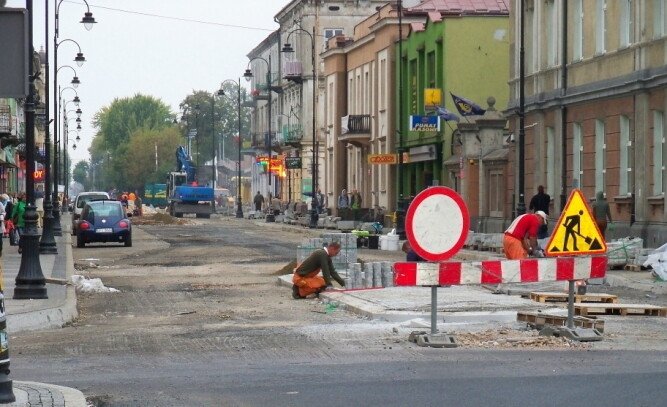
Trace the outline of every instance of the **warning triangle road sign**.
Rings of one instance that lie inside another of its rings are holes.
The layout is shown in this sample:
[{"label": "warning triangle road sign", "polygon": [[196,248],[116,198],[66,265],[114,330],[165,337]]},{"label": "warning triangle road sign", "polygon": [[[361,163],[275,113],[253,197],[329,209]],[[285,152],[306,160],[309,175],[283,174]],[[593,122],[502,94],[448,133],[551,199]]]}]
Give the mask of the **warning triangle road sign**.
[{"label": "warning triangle road sign", "polygon": [[575,188],[571,193],[564,210],[556,224],[546,249],[546,255],[551,256],[575,255],[590,254],[599,254],[606,253],[607,250],[605,241],[601,234],[590,209],[581,191]]}]

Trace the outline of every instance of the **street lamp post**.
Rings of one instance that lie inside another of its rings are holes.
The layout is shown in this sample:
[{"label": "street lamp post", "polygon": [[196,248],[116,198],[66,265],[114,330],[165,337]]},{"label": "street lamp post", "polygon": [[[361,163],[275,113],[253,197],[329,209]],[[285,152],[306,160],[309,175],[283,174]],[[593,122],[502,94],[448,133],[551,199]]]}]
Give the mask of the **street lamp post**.
[{"label": "street lamp post", "polygon": [[239,77],[238,83],[232,80],[226,80],[221,83],[221,87],[217,94],[222,96],[225,95],[223,88],[224,82],[229,82],[234,83],[237,87],[237,108],[238,142],[238,152],[237,175],[237,205],[236,218],[243,218],[242,201],[241,177],[242,177],[241,169],[242,155],[241,157],[242,139],[242,135],[241,98],[241,83]]},{"label": "street lamp post", "polygon": [[216,186],[217,170],[216,162],[217,149],[215,131],[215,93],[212,93],[211,102],[212,114],[211,112],[212,135],[212,187],[215,191]]},{"label": "street lamp post", "polygon": [[524,168],[525,136],[524,122],[525,110],[524,87],[525,74],[524,65],[525,50],[524,47],[524,1],[520,0],[520,39],[519,62],[519,109],[518,113],[519,123],[518,139],[519,143],[518,172],[518,204],[516,210],[518,216],[526,213],[525,199],[524,196],[525,181]]},{"label": "street lamp post", "polygon": [[[282,93],[282,88],[272,86],[271,55],[269,53],[268,60],[261,57],[255,57],[250,60],[248,64],[255,60],[259,60],[264,61],[267,65],[267,78],[268,104],[268,135],[266,143],[267,144],[268,162],[267,169],[269,192],[271,198],[273,195],[271,188],[271,170],[272,148],[271,121],[272,109],[271,110],[272,102],[272,96],[271,92]],[[275,222],[275,217],[270,209],[266,217],[266,222]],[[248,67],[243,75],[246,80],[249,80],[254,76]],[[270,208],[271,202],[268,203]]]},{"label": "street lamp post", "polygon": [[[196,161],[197,173],[196,171],[197,175],[199,171],[199,151],[200,153],[199,146],[199,120],[200,106],[199,104],[195,104],[194,108],[195,112],[195,124],[196,130],[195,128],[196,133],[195,133],[196,155],[197,153]],[[197,181],[199,180],[194,180]]]},{"label": "street lamp post", "polygon": [[311,39],[311,53],[312,75],[312,155],[311,172],[312,180],[311,190],[312,196],[311,205],[310,228],[316,228],[319,216],[318,211],[317,181],[318,177],[317,149],[316,136],[316,99],[317,77],[315,59],[315,41],[314,34],[315,30],[313,27],[313,34],[301,28],[296,28],[288,33],[282,52],[287,53],[295,52],[288,41],[291,35],[296,32],[300,32],[305,34]]},{"label": "street lamp post", "polygon": [[40,236],[37,229],[37,214],[35,204],[34,175],[35,167],[35,105],[34,82],[35,78],[33,41],[33,0],[26,0],[26,7],[28,14],[28,67],[29,81],[28,94],[24,105],[25,115],[26,170],[25,174],[26,192],[26,208],[24,218],[25,224],[20,243],[22,253],[19,271],[15,280],[16,284],[13,299],[48,299],[45,280],[41,267],[39,255],[38,241]]}]

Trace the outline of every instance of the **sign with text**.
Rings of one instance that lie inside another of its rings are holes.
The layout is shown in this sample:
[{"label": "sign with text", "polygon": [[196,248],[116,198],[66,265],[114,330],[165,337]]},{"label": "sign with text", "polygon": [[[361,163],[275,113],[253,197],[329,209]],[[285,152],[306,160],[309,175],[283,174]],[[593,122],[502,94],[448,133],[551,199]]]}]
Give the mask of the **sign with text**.
[{"label": "sign with text", "polygon": [[396,154],[372,154],[368,156],[368,163],[377,165],[386,164],[398,164],[398,158]]},{"label": "sign with text", "polygon": [[436,132],[440,131],[440,116],[430,116],[410,115],[410,131],[423,132]]},{"label": "sign with text", "polygon": [[301,169],[302,165],[302,161],[301,157],[286,157],[285,160],[285,165],[287,169]]}]

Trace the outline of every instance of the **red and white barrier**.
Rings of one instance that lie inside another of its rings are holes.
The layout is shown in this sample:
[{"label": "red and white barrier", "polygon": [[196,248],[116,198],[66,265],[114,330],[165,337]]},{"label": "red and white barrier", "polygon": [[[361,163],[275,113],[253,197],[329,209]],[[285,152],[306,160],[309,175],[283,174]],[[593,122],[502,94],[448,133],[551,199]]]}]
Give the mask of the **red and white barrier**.
[{"label": "red and white barrier", "polygon": [[606,275],[607,261],[606,255],[592,257],[574,257],[508,260],[499,260],[476,262],[442,262],[438,263],[416,262],[402,262],[394,264],[394,281],[396,286],[429,286],[452,285],[516,283],[522,283],[601,278]]}]

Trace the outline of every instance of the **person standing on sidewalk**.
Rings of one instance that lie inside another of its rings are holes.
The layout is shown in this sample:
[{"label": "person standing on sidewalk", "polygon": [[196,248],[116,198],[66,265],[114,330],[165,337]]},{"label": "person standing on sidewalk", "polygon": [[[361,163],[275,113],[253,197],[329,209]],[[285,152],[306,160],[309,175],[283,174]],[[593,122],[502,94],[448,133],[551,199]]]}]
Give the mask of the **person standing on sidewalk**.
[{"label": "person standing on sidewalk", "polygon": [[503,248],[506,258],[511,260],[527,258],[529,254],[532,254],[537,251],[538,244],[537,241],[537,235],[539,227],[547,224],[547,215],[542,211],[538,211],[533,214],[523,214],[516,218],[505,232],[503,242]]},{"label": "person standing on sidewalk", "polygon": [[18,252],[22,254],[22,239],[20,239],[24,232],[25,222],[24,216],[26,208],[25,196],[24,192],[18,195],[18,201],[13,205],[12,218],[14,225],[17,229],[19,234],[19,238]]},{"label": "person standing on sidewalk", "polygon": [[[551,199],[549,195],[544,192],[544,188],[541,184],[538,187],[538,193],[532,197],[528,208],[534,212],[541,211],[549,215],[549,208]],[[548,232],[547,225],[543,224],[538,231],[537,239],[543,239],[548,237]]]},{"label": "person standing on sidewalk", "polygon": [[264,204],[264,198],[259,191],[258,191],[253,200],[254,205],[255,207],[255,211],[260,212],[261,212],[263,204]]},{"label": "person standing on sidewalk", "polygon": [[[340,251],[340,243],[336,242],[331,242],[325,247],[314,251],[299,265],[296,268],[293,275],[293,280],[292,297],[295,299],[302,299],[312,294],[318,294],[328,288],[332,287],[332,279],[338,282],[341,286],[345,287],[345,282],[335,270],[331,258],[337,255]],[[322,276],[317,275],[321,270]]]},{"label": "person standing on sidewalk", "polygon": [[608,225],[612,220],[609,204],[605,198],[603,190],[596,193],[596,200],[592,205],[592,209],[595,220],[602,236],[606,240],[605,232]]}]

